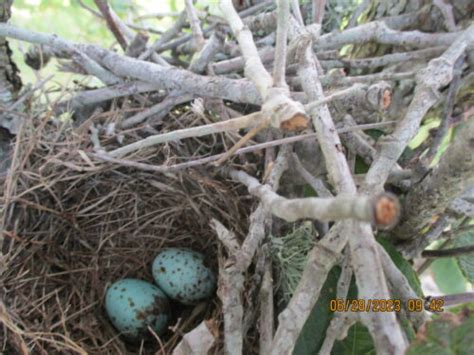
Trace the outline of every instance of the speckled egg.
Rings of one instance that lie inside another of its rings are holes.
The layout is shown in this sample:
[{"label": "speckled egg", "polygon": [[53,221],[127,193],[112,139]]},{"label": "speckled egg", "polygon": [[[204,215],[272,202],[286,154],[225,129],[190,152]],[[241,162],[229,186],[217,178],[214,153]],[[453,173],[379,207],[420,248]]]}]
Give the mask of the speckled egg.
[{"label": "speckled egg", "polygon": [[112,284],[109,288],[106,293],[105,305],[108,316],[117,330],[123,335],[131,339],[137,339],[149,334],[147,327],[149,326],[158,334],[162,333],[166,328],[170,317],[170,309],[168,300],[165,294],[156,286],[148,282],[136,279],[122,279]]},{"label": "speckled egg", "polygon": [[197,252],[188,249],[172,248],[168,248],[162,250],[154,260],[152,270],[156,284],[171,298],[187,305],[193,304],[212,295],[216,286],[216,278],[213,272],[204,263],[204,256]]}]

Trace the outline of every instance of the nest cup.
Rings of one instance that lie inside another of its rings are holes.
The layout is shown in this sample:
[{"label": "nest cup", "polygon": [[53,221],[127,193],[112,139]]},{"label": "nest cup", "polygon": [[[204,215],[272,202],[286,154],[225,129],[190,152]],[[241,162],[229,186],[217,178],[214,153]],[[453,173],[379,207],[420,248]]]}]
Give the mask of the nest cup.
[{"label": "nest cup", "polygon": [[[185,247],[202,253],[217,275],[218,263],[217,237],[209,224],[211,218],[216,218],[240,236],[244,236],[249,210],[245,189],[199,169],[159,174],[94,160],[91,156],[93,146],[87,126],[74,127],[69,124],[53,125],[48,117],[34,119],[24,126],[15,143],[12,169],[3,182],[3,257],[1,311],[4,325],[0,334],[13,353],[23,353],[24,348],[35,353],[98,353],[102,354],[137,353],[142,346],[147,354],[162,350],[170,352],[180,339],[180,335],[188,332],[203,320],[213,318],[220,327],[221,313],[216,296],[193,307],[173,305],[171,327],[181,318],[176,332],[169,330],[159,340],[153,337],[142,344],[127,343],[110,324],[104,309],[104,296],[109,284],[121,278],[132,277],[152,282],[151,262],[163,247]],[[229,136],[222,134],[151,147],[126,158],[150,164],[176,163],[222,152],[226,146],[231,144]],[[176,117],[171,117],[161,129],[170,130],[185,126],[204,124],[203,119],[189,112],[182,112]],[[117,140],[99,135],[103,149],[111,150],[119,146]],[[125,135],[124,145],[144,138],[144,133],[137,130]],[[114,116],[109,111],[100,122],[105,125]]]}]

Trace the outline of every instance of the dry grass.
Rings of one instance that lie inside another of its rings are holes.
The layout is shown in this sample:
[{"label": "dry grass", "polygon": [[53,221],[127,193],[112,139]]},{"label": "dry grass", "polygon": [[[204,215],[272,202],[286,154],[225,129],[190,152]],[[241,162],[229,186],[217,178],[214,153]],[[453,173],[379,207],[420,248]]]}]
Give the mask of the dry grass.
[{"label": "dry grass", "polygon": [[[174,304],[172,325],[178,325],[158,341],[153,338],[145,343],[129,344],[122,341],[108,321],[103,306],[105,292],[109,284],[120,278],[133,277],[151,281],[151,262],[161,247],[180,246],[203,252],[217,272],[217,240],[209,224],[210,218],[216,218],[241,237],[245,235],[250,201],[244,189],[220,177],[210,175],[207,168],[167,174],[157,174],[98,161],[91,158],[92,145],[87,124],[100,122],[104,125],[115,120],[119,112],[112,109],[85,122],[82,126],[74,128],[67,124],[53,124],[48,114],[31,117],[16,139],[12,169],[4,182],[2,194],[3,226],[3,266],[0,320],[3,324],[0,334],[1,346],[8,353],[26,353],[28,348],[38,354],[72,353],[108,354],[169,352],[182,334],[204,319],[212,318],[220,325],[219,303],[216,298],[187,309]],[[233,141],[226,135],[215,135],[201,139],[189,139],[144,150],[129,159],[150,164],[175,163],[224,151]],[[183,110],[169,115],[161,129],[166,130],[206,123],[207,118]],[[144,138],[145,133],[139,129],[125,132],[124,143]],[[101,144],[108,150],[118,146],[116,137],[101,135]]]}]

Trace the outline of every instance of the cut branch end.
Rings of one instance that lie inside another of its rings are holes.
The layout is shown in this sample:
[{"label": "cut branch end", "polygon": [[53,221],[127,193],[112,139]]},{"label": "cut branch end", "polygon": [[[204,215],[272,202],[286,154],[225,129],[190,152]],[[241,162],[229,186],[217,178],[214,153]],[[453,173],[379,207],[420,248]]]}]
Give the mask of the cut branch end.
[{"label": "cut branch end", "polygon": [[390,229],[396,225],[400,217],[400,213],[401,209],[400,204],[398,198],[394,195],[390,193],[383,193],[375,198],[374,207],[374,217],[375,225],[380,228],[385,229]]},{"label": "cut branch end", "polygon": [[306,115],[298,113],[290,119],[282,122],[280,125],[280,129],[284,131],[292,132],[296,132],[304,130],[308,128],[308,123],[309,121]]}]

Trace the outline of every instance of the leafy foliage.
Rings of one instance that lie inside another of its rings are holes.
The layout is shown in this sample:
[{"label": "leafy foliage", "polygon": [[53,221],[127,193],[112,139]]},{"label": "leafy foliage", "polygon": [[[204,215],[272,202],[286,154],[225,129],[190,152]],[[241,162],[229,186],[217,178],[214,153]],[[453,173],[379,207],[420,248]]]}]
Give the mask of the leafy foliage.
[{"label": "leafy foliage", "polygon": [[[458,265],[461,271],[465,277],[469,282],[474,283],[474,254],[469,254],[467,255],[460,256],[456,258]],[[470,230],[472,231],[467,231],[461,234],[455,238],[454,243],[454,247],[462,247],[467,246],[474,245],[474,231]]]},{"label": "leafy foliage", "polygon": [[458,293],[466,291],[466,282],[464,277],[459,267],[455,258],[443,258],[434,261],[431,267],[434,279],[436,283],[440,290],[444,293]]},{"label": "leafy foliage", "polygon": [[[339,267],[335,267],[329,274],[321,292],[320,298],[314,307],[308,319],[303,328],[294,350],[294,354],[298,355],[315,354],[321,346],[325,336],[326,331],[333,316],[329,309],[329,304],[332,299],[336,298],[336,292],[337,282],[340,272]],[[342,355],[357,354],[375,354],[375,347],[368,329],[360,323],[357,323],[349,329],[348,335],[344,340],[335,342],[332,354]],[[411,286],[419,297],[423,297],[423,294],[418,276],[411,266],[393,246],[389,241],[383,238],[378,238],[379,243],[383,246],[395,264],[406,277]],[[402,319],[402,325],[409,338],[413,340],[414,334],[411,324],[406,319]],[[349,291],[348,298],[353,299],[357,299],[357,289],[354,276]]]},{"label": "leafy foliage", "polygon": [[349,329],[347,337],[342,341],[336,341],[333,348],[332,355],[364,355],[375,354],[375,349],[372,338],[367,328],[358,322]]},{"label": "leafy foliage", "polygon": [[467,311],[457,315],[450,313],[445,313],[429,323],[418,332],[417,338],[410,346],[407,352],[408,355],[449,354],[474,354],[474,342],[471,335],[474,334],[474,318],[471,312]]},{"label": "leafy foliage", "polygon": [[336,292],[337,282],[341,271],[339,267],[335,267],[329,272],[325,283],[321,291],[320,296],[305,324],[296,343],[293,354],[296,355],[316,354],[323,342],[326,334],[326,330],[328,327],[333,315],[329,310],[329,305],[331,300],[336,298]]}]

